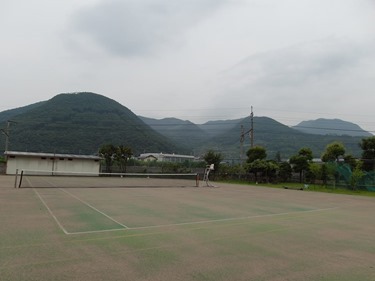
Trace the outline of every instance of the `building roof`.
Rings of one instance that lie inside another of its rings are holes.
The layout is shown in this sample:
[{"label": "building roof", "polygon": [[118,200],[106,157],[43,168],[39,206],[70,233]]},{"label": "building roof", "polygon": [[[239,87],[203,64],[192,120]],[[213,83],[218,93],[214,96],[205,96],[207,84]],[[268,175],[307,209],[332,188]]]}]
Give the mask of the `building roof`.
[{"label": "building roof", "polygon": [[15,156],[34,157],[48,157],[67,158],[81,159],[92,160],[101,160],[102,158],[98,156],[94,155],[83,155],[67,154],[47,153],[26,152],[13,151],[6,151],[5,150],[4,155],[11,156]]},{"label": "building roof", "polygon": [[152,157],[159,158],[182,158],[191,159],[195,159],[195,157],[191,155],[183,155],[177,154],[159,153],[142,153],[144,154],[140,154],[139,158],[144,158],[152,156]]}]

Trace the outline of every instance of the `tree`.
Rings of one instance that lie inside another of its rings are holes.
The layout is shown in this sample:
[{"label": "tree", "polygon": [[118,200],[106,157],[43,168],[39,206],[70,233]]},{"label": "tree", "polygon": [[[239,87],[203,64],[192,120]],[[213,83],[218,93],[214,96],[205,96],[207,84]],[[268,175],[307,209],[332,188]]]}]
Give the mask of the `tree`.
[{"label": "tree", "polygon": [[326,163],[323,163],[321,167],[321,178],[323,182],[324,185],[327,185],[328,180],[329,176],[329,168],[328,168]]},{"label": "tree", "polygon": [[258,173],[261,172],[262,174],[266,173],[267,169],[267,163],[265,159],[267,156],[266,149],[260,146],[256,146],[251,148],[246,152],[247,157],[248,157],[246,162],[248,163],[247,168],[247,169],[250,173],[254,173],[256,183],[257,181],[258,183]]},{"label": "tree", "polygon": [[274,182],[272,181],[276,180],[277,174],[280,168],[279,167],[278,163],[272,160],[268,161],[267,160],[266,174],[265,174],[267,182]]},{"label": "tree", "polygon": [[257,182],[258,182],[258,172],[265,173],[267,169],[267,163],[265,160],[257,159],[253,161],[252,162],[247,164],[248,171],[251,173],[254,173],[256,183]]},{"label": "tree", "polygon": [[309,166],[307,178],[311,181],[309,182],[315,183],[316,178],[317,179],[320,179],[322,176],[322,166],[320,164],[314,163],[309,163]]},{"label": "tree", "polygon": [[220,165],[220,164],[223,159],[222,155],[221,153],[217,153],[212,150],[210,150],[206,152],[206,153],[203,157],[203,158],[207,164],[208,165],[214,164],[214,172],[213,170],[214,176],[219,169]]},{"label": "tree", "polygon": [[247,158],[248,156],[247,163],[251,163],[256,160],[262,160],[266,159],[267,156],[266,149],[260,146],[256,146],[250,149],[246,152]]},{"label": "tree", "polygon": [[344,158],[344,162],[349,165],[350,165],[352,171],[353,170],[356,168],[357,162],[356,158],[353,156],[349,154],[347,155],[345,155]]},{"label": "tree", "polygon": [[339,142],[334,142],[327,145],[325,151],[322,156],[321,158],[323,162],[327,162],[332,161],[338,162],[340,157],[345,155],[345,148],[343,144]]},{"label": "tree", "polygon": [[221,178],[226,179],[241,179],[246,173],[247,172],[244,166],[245,165],[237,164],[233,165],[227,164],[221,164],[220,167],[220,174]]},{"label": "tree", "polygon": [[119,164],[120,168],[122,172],[126,173],[127,166],[128,160],[133,154],[132,149],[129,147],[122,145],[121,145],[116,148],[115,158]]},{"label": "tree", "polygon": [[284,182],[286,182],[291,179],[292,173],[292,169],[289,163],[287,162],[281,162],[279,165],[279,171],[278,175],[280,180]]},{"label": "tree", "polygon": [[302,183],[304,176],[305,172],[309,169],[309,164],[312,159],[313,159],[312,154],[312,152],[310,148],[301,148],[298,153],[297,155],[292,156],[289,160],[290,164],[292,164],[292,167],[294,171],[299,173],[300,177],[300,182]]},{"label": "tree", "polygon": [[363,168],[365,171],[370,171],[375,170],[375,136],[371,137],[362,139],[361,143],[359,144],[362,150],[362,154]]},{"label": "tree", "polygon": [[360,161],[358,161],[356,166],[352,172],[350,180],[350,184],[353,190],[356,189],[357,185],[359,181],[365,174],[362,170],[362,164],[364,164]]},{"label": "tree", "polygon": [[115,157],[116,152],[116,148],[114,145],[110,144],[106,144],[102,146],[101,146],[99,150],[99,152],[100,156],[104,158],[105,162],[105,167],[106,167],[105,171],[107,172],[111,172],[111,169],[113,161]]}]

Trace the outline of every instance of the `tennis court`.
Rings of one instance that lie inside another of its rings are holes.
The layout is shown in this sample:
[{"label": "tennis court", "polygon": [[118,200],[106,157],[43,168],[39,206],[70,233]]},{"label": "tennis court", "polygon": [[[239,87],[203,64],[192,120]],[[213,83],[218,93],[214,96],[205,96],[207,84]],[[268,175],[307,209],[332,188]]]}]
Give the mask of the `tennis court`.
[{"label": "tennis court", "polygon": [[[220,280],[375,280],[375,202],[373,198],[238,185],[222,184],[215,188],[176,185],[158,186],[154,183],[149,186],[135,183],[133,188],[108,187],[104,188],[69,187],[14,189],[14,177],[0,175],[0,280]],[[149,179],[138,179],[143,183]]]}]

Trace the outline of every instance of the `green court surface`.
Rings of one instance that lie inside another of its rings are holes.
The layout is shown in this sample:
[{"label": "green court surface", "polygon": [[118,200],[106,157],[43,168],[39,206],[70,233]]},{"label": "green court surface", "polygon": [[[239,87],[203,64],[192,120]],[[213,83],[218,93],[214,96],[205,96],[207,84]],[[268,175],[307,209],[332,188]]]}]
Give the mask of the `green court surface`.
[{"label": "green court surface", "polygon": [[13,189],[14,177],[0,175],[0,280],[198,280],[260,280],[348,280],[375,281],[375,199],[371,197],[340,195],[294,190],[224,184],[215,188],[203,187],[165,187],[153,188],[140,186],[132,188],[39,188]]}]

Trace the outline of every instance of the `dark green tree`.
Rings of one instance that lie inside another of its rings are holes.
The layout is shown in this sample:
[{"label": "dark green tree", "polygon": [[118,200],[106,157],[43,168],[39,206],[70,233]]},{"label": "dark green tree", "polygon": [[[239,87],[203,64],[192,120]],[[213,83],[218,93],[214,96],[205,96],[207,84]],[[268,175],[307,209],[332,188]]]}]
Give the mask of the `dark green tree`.
[{"label": "dark green tree", "polygon": [[349,165],[350,165],[352,171],[356,168],[357,164],[357,159],[353,156],[349,154],[344,156],[344,162]]},{"label": "dark green tree", "polygon": [[366,171],[374,171],[375,169],[375,136],[367,138],[362,139],[362,140],[359,144],[362,150],[362,154],[363,168]]},{"label": "dark green tree", "polygon": [[266,149],[260,146],[256,146],[252,148],[250,148],[246,153],[247,157],[247,163],[251,163],[256,160],[262,160],[266,159],[267,156]]},{"label": "dark green tree", "polygon": [[286,182],[290,180],[292,175],[292,170],[291,165],[287,162],[283,162],[279,163],[279,170],[278,175],[280,180],[284,182]]},{"label": "dark green tree", "polygon": [[213,170],[214,176],[219,170],[221,161],[223,160],[223,157],[221,153],[213,151],[214,150],[210,150],[206,152],[206,153],[203,157],[203,158],[207,164],[208,165],[214,164],[214,172]]},{"label": "dark green tree", "polygon": [[329,170],[326,163],[323,163],[321,167],[321,178],[323,182],[324,185],[327,185],[328,180],[329,176]]},{"label": "dark green tree", "polygon": [[268,182],[272,182],[276,181],[277,175],[278,172],[280,168],[279,167],[278,163],[277,163],[273,160],[269,160],[268,162],[267,160],[266,174],[265,172],[266,181]]},{"label": "dark green tree", "polygon": [[110,173],[111,171],[112,165],[116,155],[116,148],[114,145],[110,144],[106,144],[102,146],[101,146],[99,150],[99,155],[104,158],[105,164],[105,171]]},{"label": "dark green tree", "polygon": [[340,157],[344,157],[345,153],[345,148],[343,144],[339,142],[332,142],[326,146],[325,152],[322,154],[321,158],[323,162],[328,162],[332,161],[333,162],[338,162]]},{"label": "dark green tree", "polygon": [[292,156],[289,160],[290,164],[291,164],[294,171],[299,173],[300,182],[302,183],[304,181],[305,173],[309,168],[309,164],[313,158],[311,149],[307,148],[301,148],[298,153],[298,154]]},{"label": "dark green tree", "polygon": [[321,179],[322,171],[322,167],[320,164],[314,163],[310,162],[312,163],[309,163],[309,168],[306,174],[306,179],[310,182],[314,184],[317,179]]},{"label": "dark green tree", "polygon": [[265,173],[267,169],[267,162],[264,160],[258,159],[256,159],[250,163],[247,164],[248,170],[249,172],[254,174],[255,178],[256,183],[257,182],[259,181],[258,177],[259,173]]},{"label": "dark green tree", "polygon": [[247,159],[247,163],[248,163],[247,167],[249,172],[254,174],[256,183],[258,180],[258,176],[261,175],[263,180],[267,182],[276,178],[277,171],[279,170],[278,164],[274,161],[266,161],[267,153],[265,148],[260,146],[256,146],[249,149],[246,154],[248,158]]},{"label": "dark green tree", "polygon": [[352,171],[352,173],[350,179],[350,184],[352,189],[355,190],[357,187],[358,183],[360,180],[365,174],[362,169],[363,162],[359,161],[358,161],[356,166]]},{"label": "dark green tree", "polygon": [[119,165],[122,172],[126,173],[128,160],[132,157],[133,153],[131,148],[127,146],[121,145],[116,148],[115,158]]}]

